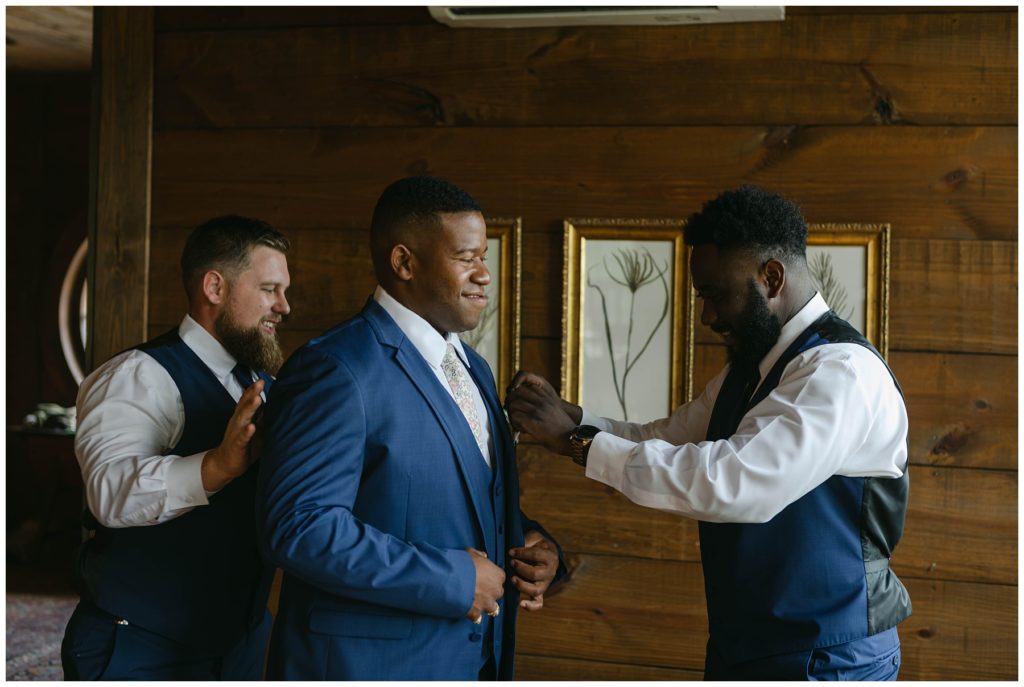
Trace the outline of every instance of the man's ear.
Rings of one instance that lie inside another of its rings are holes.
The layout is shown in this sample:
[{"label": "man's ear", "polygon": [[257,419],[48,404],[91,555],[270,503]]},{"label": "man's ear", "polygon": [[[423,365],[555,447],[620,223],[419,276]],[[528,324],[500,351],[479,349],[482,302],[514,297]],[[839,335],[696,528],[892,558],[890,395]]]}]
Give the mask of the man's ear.
[{"label": "man's ear", "polygon": [[219,305],[223,303],[227,296],[227,282],[223,274],[216,270],[210,270],[204,274],[202,282],[202,289],[204,297],[212,304]]},{"label": "man's ear", "polygon": [[410,281],[413,277],[415,257],[409,248],[403,244],[397,244],[393,246],[389,255],[389,262],[391,270],[398,280],[403,281]]},{"label": "man's ear", "polygon": [[782,290],[785,284],[785,264],[776,259],[771,259],[767,261],[762,269],[762,277],[766,286],[766,295],[769,299],[778,297]]}]

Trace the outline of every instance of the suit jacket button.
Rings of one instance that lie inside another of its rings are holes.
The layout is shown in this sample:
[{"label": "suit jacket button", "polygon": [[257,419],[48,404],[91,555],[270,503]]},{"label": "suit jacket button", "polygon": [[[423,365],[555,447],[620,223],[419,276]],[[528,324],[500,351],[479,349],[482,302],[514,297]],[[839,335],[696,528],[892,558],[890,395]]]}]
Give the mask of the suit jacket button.
[{"label": "suit jacket button", "polygon": [[478,632],[473,632],[469,637],[470,641],[477,642],[481,641],[482,637],[482,633]]},{"label": "suit jacket button", "polygon": [[504,529],[503,525],[499,524],[497,530],[499,535],[503,534],[504,533]]}]

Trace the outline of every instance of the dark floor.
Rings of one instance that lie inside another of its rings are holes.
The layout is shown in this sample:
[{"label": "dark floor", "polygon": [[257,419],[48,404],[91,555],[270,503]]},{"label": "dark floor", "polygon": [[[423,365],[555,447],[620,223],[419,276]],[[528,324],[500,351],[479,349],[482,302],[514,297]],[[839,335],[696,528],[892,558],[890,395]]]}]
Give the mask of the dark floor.
[{"label": "dark floor", "polygon": [[77,534],[73,531],[42,534],[42,528],[32,521],[20,522],[7,533],[6,580],[6,680],[62,680],[63,674],[60,666],[59,649],[65,625],[77,601],[74,585],[73,565]]}]

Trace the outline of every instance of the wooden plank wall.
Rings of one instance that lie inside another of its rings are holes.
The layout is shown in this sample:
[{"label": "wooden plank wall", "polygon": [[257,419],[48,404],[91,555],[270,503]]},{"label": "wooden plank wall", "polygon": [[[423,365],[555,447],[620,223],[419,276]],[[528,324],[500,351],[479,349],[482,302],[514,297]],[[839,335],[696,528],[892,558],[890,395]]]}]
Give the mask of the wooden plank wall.
[{"label": "wooden plank wall", "polygon": [[[236,212],[265,218],[292,236],[293,314],[283,335],[289,350],[360,308],[373,286],[364,234],[376,197],[388,182],[408,174],[429,173],[454,179],[479,198],[489,215],[523,219],[523,365],[557,381],[559,374],[562,219],[568,217],[680,217],[726,188],[755,182],[797,199],[811,222],[885,222],[892,223],[891,362],[905,389],[911,421],[912,498],[905,539],[893,561],[912,594],[915,613],[901,628],[906,679],[1015,679],[1017,665],[1017,8],[788,8],[785,23],[669,27],[454,30],[431,22],[425,8],[174,8],[157,9],[149,315],[151,335],[175,325],[184,309],[176,262],[188,228],[217,213]],[[695,523],[634,506],[533,444],[520,455],[524,508],[558,535],[570,559],[573,579],[521,623],[519,678],[699,679],[706,623]],[[714,337],[700,331],[695,379],[700,387],[721,367],[725,353]]]}]

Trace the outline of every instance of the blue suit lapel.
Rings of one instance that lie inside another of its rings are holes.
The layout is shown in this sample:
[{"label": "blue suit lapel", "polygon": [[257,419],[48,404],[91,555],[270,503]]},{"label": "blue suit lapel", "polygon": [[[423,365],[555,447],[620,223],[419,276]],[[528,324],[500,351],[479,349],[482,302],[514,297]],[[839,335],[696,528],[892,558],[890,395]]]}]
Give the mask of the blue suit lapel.
[{"label": "blue suit lapel", "polygon": [[485,373],[486,361],[464,344],[464,348],[470,361],[469,371],[484,400],[489,416],[492,441],[495,449],[494,464],[494,474],[499,475],[504,474],[504,466],[511,444],[511,437],[507,429],[507,420],[496,394],[493,381]]},{"label": "blue suit lapel", "polygon": [[[467,485],[481,531],[485,533],[492,531],[493,515],[488,501],[491,475],[481,455],[474,436],[460,409],[451,396],[441,385],[434,373],[415,347],[405,336],[384,309],[371,299],[363,311],[363,315],[374,327],[382,344],[395,349],[395,360],[428,403],[454,450],[460,472]],[[495,544],[487,538],[488,548]]]}]

